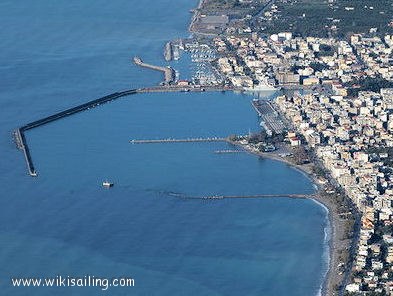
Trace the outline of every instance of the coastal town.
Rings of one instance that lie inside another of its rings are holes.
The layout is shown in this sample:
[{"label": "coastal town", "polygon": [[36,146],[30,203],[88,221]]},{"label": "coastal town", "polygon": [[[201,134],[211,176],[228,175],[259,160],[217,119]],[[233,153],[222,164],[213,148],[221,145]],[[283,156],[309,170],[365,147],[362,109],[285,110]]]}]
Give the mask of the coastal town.
[{"label": "coastal town", "polygon": [[[330,263],[323,290],[323,295],[393,295],[393,29],[392,4],[384,0],[380,4],[360,6],[352,0],[327,0],[315,5],[316,17],[308,8],[295,17],[289,14],[306,0],[231,0],[225,1],[201,0],[197,8],[191,11],[193,15],[189,30],[194,35],[183,39],[169,40],[164,47],[164,57],[170,66],[155,66],[143,61],[140,57],[134,57],[133,62],[138,66],[162,72],[165,77],[161,85],[118,92],[89,102],[24,125],[15,132],[16,143],[24,153],[30,176],[37,176],[25,139],[24,131],[132,94],[147,92],[176,91],[236,91],[252,96],[251,104],[260,118],[261,131],[246,135],[231,135],[226,138],[193,139],[193,141],[226,141],[256,155],[282,161],[306,173],[315,183],[318,192],[311,197],[328,207],[333,236],[330,246]],[[182,59],[182,55],[189,55],[194,68],[190,77],[182,78],[172,62]],[[187,142],[191,139],[167,139],[163,140],[131,140],[133,144],[145,142]],[[318,13],[326,8],[333,16],[325,16],[318,25]],[[217,154],[238,152],[240,150],[221,150]],[[285,28],[278,25],[285,20]],[[363,15],[362,23],[357,19]],[[367,19],[367,13],[374,16]]]},{"label": "coastal town", "polygon": [[[255,95],[265,92],[273,92],[280,89],[280,93],[271,101],[255,99],[253,105],[261,119],[262,135],[231,136],[231,141],[254,153],[284,161],[297,166],[308,173],[318,185],[322,202],[334,211],[333,232],[332,256],[325,291],[326,295],[393,295],[393,63],[393,35],[379,32],[378,27],[370,27],[367,32],[357,32],[349,34],[344,38],[337,36],[324,37],[298,34],[292,31],[280,31],[270,34],[261,34],[260,27],[247,26],[253,19],[253,15],[246,15],[240,20],[230,22],[230,16],[214,13],[207,15],[201,13],[212,1],[201,1],[189,30],[198,36],[192,41],[194,50],[202,47],[209,55],[200,59],[210,65],[209,75],[204,76],[198,73],[199,80],[182,80],[174,83],[195,87],[202,85],[214,85],[236,90],[241,89]],[[261,1],[257,14],[259,19],[272,20],[281,10],[271,1]],[[341,21],[337,19],[329,30],[337,30]],[[342,10],[349,11],[356,10],[351,6],[344,6]],[[237,1],[243,3],[254,4],[256,1]],[[387,22],[385,27],[392,28],[393,22]],[[328,1],[334,6],[337,1]]]}]

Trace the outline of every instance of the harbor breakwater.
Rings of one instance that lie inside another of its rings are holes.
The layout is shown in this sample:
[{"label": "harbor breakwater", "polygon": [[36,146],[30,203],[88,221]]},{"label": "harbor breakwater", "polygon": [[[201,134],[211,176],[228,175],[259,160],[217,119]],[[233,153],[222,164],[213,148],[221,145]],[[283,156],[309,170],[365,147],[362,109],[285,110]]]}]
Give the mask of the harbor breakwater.
[{"label": "harbor breakwater", "polygon": [[[75,114],[101,105],[125,96],[139,93],[154,92],[179,92],[190,91],[194,92],[215,91],[232,91],[237,90],[229,87],[211,86],[192,86],[180,87],[167,85],[165,86],[158,86],[147,88],[132,89],[113,93],[105,96],[79,105],[54,114],[28,123],[16,129],[13,134],[17,146],[24,154],[25,159],[29,175],[35,177],[38,175],[33,163],[32,157],[26,140],[25,131],[33,129],[52,122]],[[222,141],[222,139],[218,139],[218,141]]]},{"label": "harbor breakwater", "polygon": [[34,166],[33,162],[28,145],[26,140],[25,131],[33,129],[52,122],[72,115],[98,106],[104,104],[122,97],[137,93],[139,91],[136,89],[133,89],[114,93],[88,102],[65,110],[43,118],[26,124],[18,128],[14,132],[14,136],[17,147],[24,153],[24,155],[29,175],[33,177],[37,176],[37,172]]}]

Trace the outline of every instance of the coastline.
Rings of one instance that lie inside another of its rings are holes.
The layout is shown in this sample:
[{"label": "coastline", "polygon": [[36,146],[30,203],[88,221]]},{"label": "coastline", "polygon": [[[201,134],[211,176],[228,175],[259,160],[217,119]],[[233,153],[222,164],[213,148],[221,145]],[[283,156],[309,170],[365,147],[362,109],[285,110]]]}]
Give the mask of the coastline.
[{"label": "coastline", "polygon": [[[315,187],[316,195],[309,199],[319,204],[327,210],[328,225],[329,231],[327,242],[328,249],[328,254],[327,271],[323,270],[321,287],[318,291],[317,295],[329,296],[336,295],[341,295],[342,287],[345,283],[351,266],[350,259],[350,253],[348,259],[342,259],[343,253],[349,251],[353,243],[353,239],[349,238],[350,229],[346,230],[346,220],[340,217],[339,204],[334,198],[329,198],[324,193],[323,183],[318,180],[318,176],[311,169],[318,164],[311,162],[308,164],[299,165],[288,159],[277,154],[256,151],[245,145],[232,141],[228,139],[227,142],[259,157],[266,158],[281,162],[302,173],[312,182]],[[194,30],[194,26],[200,15],[200,10],[206,0],[199,0],[198,6],[194,9],[192,18],[189,27],[189,32],[194,35],[203,34]],[[329,177],[326,181],[331,181]],[[340,271],[343,264],[344,268]]]},{"label": "coastline", "polygon": [[193,29],[194,25],[198,18],[200,14],[199,10],[201,9],[203,5],[205,0],[199,0],[198,5],[194,10],[193,8],[193,15],[191,19],[190,25],[189,26],[188,31],[193,34],[198,33]]},{"label": "coastline", "polygon": [[251,154],[261,157],[281,162],[304,174],[316,187],[316,195],[310,199],[326,208],[328,212],[329,228],[330,239],[327,241],[329,247],[328,258],[328,264],[326,273],[323,276],[323,280],[319,295],[329,296],[334,295],[338,295],[337,289],[343,282],[345,273],[340,274],[336,272],[340,263],[340,251],[349,248],[349,242],[342,239],[346,234],[343,226],[344,222],[339,215],[338,206],[336,202],[325,197],[321,194],[323,189],[315,174],[311,170],[313,164],[305,165],[298,165],[285,158],[273,153],[260,152],[251,149],[239,143],[228,140],[228,143],[241,148]]}]

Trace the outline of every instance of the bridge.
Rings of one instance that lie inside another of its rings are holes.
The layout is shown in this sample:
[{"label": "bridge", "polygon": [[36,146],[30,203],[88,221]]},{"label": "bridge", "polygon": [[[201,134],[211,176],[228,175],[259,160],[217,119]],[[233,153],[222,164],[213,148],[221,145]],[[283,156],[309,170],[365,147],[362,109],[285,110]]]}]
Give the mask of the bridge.
[{"label": "bridge", "polygon": [[213,138],[196,138],[176,139],[169,138],[165,139],[149,139],[141,140],[133,139],[135,140],[130,140],[130,143],[135,144],[146,144],[173,143],[182,143],[203,142],[226,142],[228,138],[211,137]]}]

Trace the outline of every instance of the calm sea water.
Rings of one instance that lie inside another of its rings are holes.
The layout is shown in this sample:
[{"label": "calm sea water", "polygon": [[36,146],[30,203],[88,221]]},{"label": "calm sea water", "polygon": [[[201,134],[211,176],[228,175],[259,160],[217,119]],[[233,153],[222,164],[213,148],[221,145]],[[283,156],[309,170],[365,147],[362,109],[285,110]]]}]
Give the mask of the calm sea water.
[{"label": "calm sea water", "polygon": [[[224,143],[131,145],[129,139],[180,137],[221,136],[258,130],[258,120],[250,104],[250,97],[228,93],[143,94],[131,96],[28,132],[27,136],[39,178],[27,177],[23,155],[13,146],[11,131],[19,125],[74,105],[114,91],[159,83],[161,74],[136,68],[129,61],[136,54],[152,63],[163,64],[162,45],[171,38],[186,37],[191,8],[196,7],[196,1],[158,0],[148,4],[137,0],[97,1],[0,1],[0,52],[0,152],[0,283],[1,295],[315,295],[319,290],[326,265],[325,246],[326,210],[312,201],[287,199],[243,200],[218,200],[210,201],[177,197],[231,194],[282,193],[308,193],[313,191],[312,184],[305,176],[281,163],[245,154],[215,154],[214,150],[233,149]],[[41,277],[58,276],[134,277],[137,285],[133,288],[110,288],[106,291],[95,288],[11,288],[10,277]],[[103,190],[99,184],[107,177],[117,184],[110,190]]]}]

